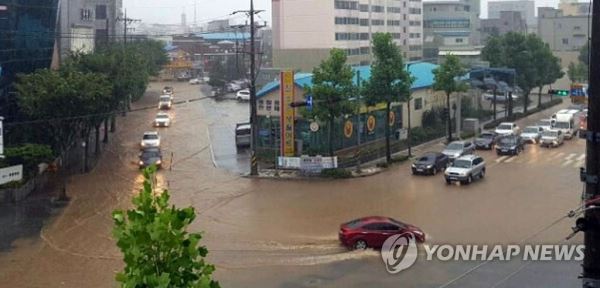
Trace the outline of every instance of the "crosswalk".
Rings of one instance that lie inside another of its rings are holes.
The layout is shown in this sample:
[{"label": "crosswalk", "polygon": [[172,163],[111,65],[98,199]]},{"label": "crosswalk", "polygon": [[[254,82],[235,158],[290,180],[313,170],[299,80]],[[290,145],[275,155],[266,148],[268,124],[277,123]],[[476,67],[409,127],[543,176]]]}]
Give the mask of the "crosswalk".
[{"label": "crosswalk", "polygon": [[492,161],[498,164],[526,164],[530,165],[539,164],[551,164],[562,167],[567,168],[577,168],[585,166],[585,153],[566,153],[554,151],[549,154],[537,157],[534,155],[530,155],[527,158],[525,155],[515,156],[500,156]]}]

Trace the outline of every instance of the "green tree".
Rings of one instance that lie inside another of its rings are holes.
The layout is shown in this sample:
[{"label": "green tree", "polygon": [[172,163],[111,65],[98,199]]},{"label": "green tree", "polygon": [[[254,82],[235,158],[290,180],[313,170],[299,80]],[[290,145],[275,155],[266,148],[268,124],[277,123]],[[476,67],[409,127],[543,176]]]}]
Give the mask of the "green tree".
[{"label": "green tree", "polygon": [[317,104],[313,107],[312,111],[306,111],[310,118],[311,117],[327,121],[328,125],[328,148],[330,156],[334,156],[333,141],[333,130],[335,119],[344,115],[354,112],[354,105],[349,99],[356,94],[356,88],[353,82],[354,73],[349,65],[346,64],[347,57],[344,51],[339,49],[332,49],[329,56],[326,60],[322,61],[320,65],[313,70],[313,83],[312,87],[305,87],[306,95],[312,95],[314,100]]},{"label": "green tree", "polygon": [[582,63],[588,68],[590,60],[589,62],[590,54],[589,47],[590,42],[588,41],[582,47],[578,56],[578,60]]},{"label": "green tree", "polygon": [[459,78],[465,75],[466,71],[457,56],[453,55],[447,55],[443,63],[433,71],[434,77],[434,90],[444,92],[446,96],[446,116],[448,136],[448,142],[452,142],[452,129],[450,113],[450,97],[452,93],[466,91],[468,87],[465,83],[459,80]]},{"label": "green tree", "polygon": [[195,220],[196,215],[193,207],[180,209],[169,205],[169,194],[167,189],[156,195],[154,179],[157,168],[151,167],[144,170],[144,184],[138,195],[133,198],[133,208],[127,211],[118,210],[113,212],[114,227],[113,233],[124,256],[125,267],[123,272],[118,273],[116,278],[124,288],[148,287],[199,287],[213,288],[220,287],[218,282],[212,280],[211,276],[215,269],[213,265],[207,264],[204,259],[208,252],[207,248],[199,243],[202,237],[201,233],[191,233],[187,231],[188,226]]},{"label": "green tree", "polygon": [[[538,77],[536,77],[536,84],[538,88],[538,107],[542,107],[542,91],[544,86],[553,84],[557,80],[564,76],[560,62],[560,58],[554,56],[548,45],[540,41],[535,40],[534,49],[535,60],[537,73]],[[535,39],[540,39],[536,37]]]},{"label": "green tree", "polygon": [[218,88],[224,88],[224,87],[227,82],[227,77],[225,68],[223,64],[219,61],[216,61],[212,63],[212,69],[208,83],[211,87]]},{"label": "green tree", "polygon": [[386,123],[385,127],[386,159],[388,163],[391,163],[390,132],[390,115],[392,102],[406,102],[409,98],[412,79],[406,69],[400,50],[389,33],[375,33],[373,36],[373,46],[374,62],[371,68],[371,76],[363,87],[363,93],[366,97],[366,103],[370,105],[381,103],[386,103]]}]

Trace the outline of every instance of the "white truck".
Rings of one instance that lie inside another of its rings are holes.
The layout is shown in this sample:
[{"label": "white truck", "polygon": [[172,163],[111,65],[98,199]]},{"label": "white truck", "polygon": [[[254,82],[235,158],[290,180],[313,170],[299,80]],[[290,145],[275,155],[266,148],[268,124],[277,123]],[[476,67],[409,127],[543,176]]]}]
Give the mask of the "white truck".
[{"label": "white truck", "polygon": [[564,109],[559,111],[552,117],[553,123],[553,129],[560,130],[566,139],[572,139],[577,133],[580,127],[579,123],[580,119],[578,110],[570,110]]}]

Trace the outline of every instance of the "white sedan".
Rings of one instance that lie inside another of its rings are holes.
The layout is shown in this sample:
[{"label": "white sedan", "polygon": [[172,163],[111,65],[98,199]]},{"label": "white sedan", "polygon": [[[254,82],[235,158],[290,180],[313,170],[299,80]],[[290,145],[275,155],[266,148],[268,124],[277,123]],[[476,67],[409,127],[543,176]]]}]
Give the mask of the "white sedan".
[{"label": "white sedan", "polygon": [[201,80],[198,78],[194,78],[189,80],[189,84],[194,85],[196,85],[201,84]]},{"label": "white sedan", "polygon": [[160,147],[160,137],[157,131],[152,131],[150,132],[145,132],[140,143],[141,148],[143,149],[153,147]]},{"label": "white sedan", "polygon": [[159,112],[156,116],[154,122],[154,126],[157,127],[166,127],[170,126],[170,118],[169,114],[163,112]]},{"label": "white sedan", "polygon": [[515,123],[507,122],[503,122],[498,125],[495,131],[496,135],[518,135],[520,131],[520,129]]},{"label": "white sedan", "polygon": [[236,99],[239,101],[249,101],[250,99],[250,93],[249,89],[246,89],[238,91],[236,95]]}]

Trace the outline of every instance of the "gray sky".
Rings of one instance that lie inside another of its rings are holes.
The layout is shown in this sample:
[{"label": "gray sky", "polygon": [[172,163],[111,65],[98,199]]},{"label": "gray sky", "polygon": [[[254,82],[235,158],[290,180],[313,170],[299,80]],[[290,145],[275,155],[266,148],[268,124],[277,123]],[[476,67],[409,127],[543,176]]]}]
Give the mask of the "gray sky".
[{"label": "gray sky", "polygon": [[[196,4],[196,18],[199,25],[215,19],[223,19],[232,16],[225,16],[236,10],[240,10],[249,9],[249,0],[123,0],[124,6],[127,9],[128,17],[141,19],[146,23],[157,23],[172,24],[181,23],[181,13],[186,12],[187,22],[191,24],[194,22],[194,1]],[[267,10],[260,15],[259,21],[271,21],[271,0],[255,0],[255,9]],[[536,0],[536,8],[542,6],[547,6],[556,7],[559,0]],[[487,17],[487,0],[482,0],[482,16]],[[233,19],[239,23],[244,23],[242,15],[238,15]],[[330,0],[321,0],[324,1],[332,1]]]}]

